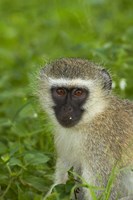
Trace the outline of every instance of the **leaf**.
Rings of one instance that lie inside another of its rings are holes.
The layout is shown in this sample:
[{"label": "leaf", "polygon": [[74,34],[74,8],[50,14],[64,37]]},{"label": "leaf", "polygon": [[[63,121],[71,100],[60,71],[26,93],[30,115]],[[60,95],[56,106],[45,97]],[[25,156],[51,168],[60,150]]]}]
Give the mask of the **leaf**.
[{"label": "leaf", "polygon": [[38,152],[31,152],[29,153],[30,152],[26,153],[26,156],[25,154],[24,159],[27,165],[35,165],[44,164],[48,162],[49,161],[49,157],[42,153]]},{"label": "leaf", "polygon": [[1,158],[3,162],[7,162],[10,158],[10,155],[9,154],[5,154],[1,156]]},{"label": "leaf", "polygon": [[60,198],[57,198],[57,193],[55,192],[53,193],[52,194],[48,196],[46,200],[56,200]]},{"label": "leaf", "polygon": [[9,160],[9,165],[12,166],[18,166],[23,167],[22,162],[18,159],[14,157]]},{"label": "leaf", "polygon": [[46,182],[44,178],[39,177],[31,175],[25,175],[23,178],[23,179],[26,183],[30,185],[39,191],[44,192],[44,188],[46,187]]},{"label": "leaf", "polygon": [[55,190],[58,192],[60,199],[65,199],[63,198],[68,197],[69,199],[70,194],[73,184],[72,183],[68,181],[67,184],[60,184],[56,186],[55,185]]},{"label": "leaf", "polygon": [[12,124],[11,120],[7,119],[3,119],[5,118],[1,119],[0,120],[0,126],[10,127]]},{"label": "leaf", "polygon": [[39,195],[33,192],[34,191],[28,191],[30,190],[25,191],[21,188],[19,184],[17,184],[18,192],[18,200],[25,200],[23,199],[28,200],[32,200],[30,199],[37,200],[42,200],[42,195]]},{"label": "leaf", "polygon": [[0,174],[0,185],[4,183],[4,184],[8,183],[6,182],[10,180],[9,179],[8,175],[4,174]]},{"label": "leaf", "polygon": [[0,154],[6,153],[7,149],[6,145],[4,143],[0,142]]}]

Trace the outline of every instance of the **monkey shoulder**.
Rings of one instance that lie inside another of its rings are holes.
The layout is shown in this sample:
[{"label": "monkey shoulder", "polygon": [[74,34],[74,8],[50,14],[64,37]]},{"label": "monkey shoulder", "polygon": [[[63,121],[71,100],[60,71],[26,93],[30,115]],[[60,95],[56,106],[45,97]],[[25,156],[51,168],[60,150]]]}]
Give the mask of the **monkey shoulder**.
[{"label": "monkey shoulder", "polygon": [[[110,103],[109,104],[107,108],[102,113],[97,116],[91,124],[91,130],[89,131],[93,132],[93,141],[94,139],[96,144],[98,140],[100,144],[100,147],[102,143],[103,145],[101,151],[105,151],[107,146],[108,150],[106,153],[110,155],[112,151],[112,153],[114,158],[119,159],[123,153],[121,152],[125,152],[123,156],[127,163],[133,155],[133,107],[133,103],[127,100],[122,100],[116,97],[111,97]],[[98,148],[99,150],[99,145]]]},{"label": "monkey shoulder", "polygon": [[[111,96],[109,103],[103,112],[97,117],[102,119],[96,120],[99,121],[103,124],[105,123],[106,125],[111,126],[113,127],[111,128],[115,128],[115,124],[117,128],[120,126],[122,126],[123,131],[126,124],[128,126],[132,124],[133,120],[133,102],[130,101],[125,99],[124,100],[114,96]],[[132,125],[131,127],[133,128]],[[123,123],[123,126],[122,125]]]}]

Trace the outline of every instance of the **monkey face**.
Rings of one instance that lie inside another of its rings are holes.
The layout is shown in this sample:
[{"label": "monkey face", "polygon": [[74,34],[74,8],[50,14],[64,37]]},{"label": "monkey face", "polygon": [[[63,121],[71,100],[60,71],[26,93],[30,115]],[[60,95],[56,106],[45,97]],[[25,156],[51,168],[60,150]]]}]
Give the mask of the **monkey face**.
[{"label": "monkey face", "polygon": [[77,124],[80,120],[83,114],[84,110],[82,106],[86,101],[89,93],[87,89],[83,88],[76,88],[58,87],[52,87],[51,92],[53,100],[55,104],[53,107],[57,121],[64,127],[71,127]]}]

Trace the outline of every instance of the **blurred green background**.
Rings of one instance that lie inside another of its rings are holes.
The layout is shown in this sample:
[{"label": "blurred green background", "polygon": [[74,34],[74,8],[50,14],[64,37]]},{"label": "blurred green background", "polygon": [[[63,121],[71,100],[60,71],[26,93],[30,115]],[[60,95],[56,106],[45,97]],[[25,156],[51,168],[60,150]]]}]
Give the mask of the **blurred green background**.
[{"label": "blurred green background", "polygon": [[32,91],[30,88],[30,77],[40,66],[44,66],[47,61],[62,57],[77,57],[86,58],[107,67],[111,72],[114,80],[113,85],[115,93],[119,94],[123,98],[128,98],[133,99],[133,42],[133,0],[118,0],[114,1],[110,0],[68,0],[64,1],[58,0],[21,0],[1,0],[0,3],[0,199],[3,200],[32,200],[40,200],[52,183],[55,159],[53,143],[53,139],[51,133],[51,127],[48,123],[45,115],[37,105],[37,103],[32,96]]}]

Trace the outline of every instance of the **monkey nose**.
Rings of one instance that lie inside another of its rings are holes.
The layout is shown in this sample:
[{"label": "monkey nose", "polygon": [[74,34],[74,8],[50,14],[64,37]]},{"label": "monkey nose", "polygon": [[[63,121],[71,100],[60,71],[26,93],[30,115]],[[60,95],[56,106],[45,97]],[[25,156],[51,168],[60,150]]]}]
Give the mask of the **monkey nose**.
[{"label": "monkey nose", "polygon": [[64,112],[69,113],[73,112],[73,110],[72,106],[64,106],[63,109]]}]

